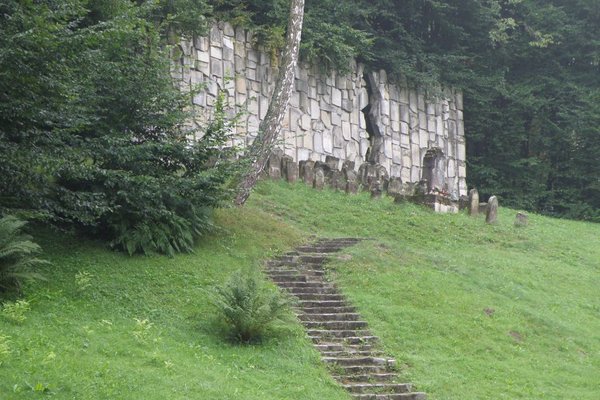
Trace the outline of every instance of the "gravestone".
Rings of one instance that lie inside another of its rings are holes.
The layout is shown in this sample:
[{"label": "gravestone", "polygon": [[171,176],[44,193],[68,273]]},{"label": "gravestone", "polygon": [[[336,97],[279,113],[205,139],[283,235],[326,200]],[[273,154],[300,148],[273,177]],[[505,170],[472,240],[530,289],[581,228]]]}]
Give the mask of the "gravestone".
[{"label": "gravestone", "polygon": [[514,224],[517,227],[524,227],[528,225],[528,215],[524,214],[525,213],[518,212],[516,215],[515,221]]},{"label": "gravestone", "polygon": [[291,183],[295,183],[298,179],[298,165],[292,160],[287,162],[285,170],[285,175],[287,182]]},{"label": "gravestone", "polygon": [[488,201],[488,204],[486,210],[486,223],[487,223],[491,224],[496,222],[497,220],[498,206],[498,201],[496,196],[491,196]]},{"label": "gravestone", "polygon": [[473,216],[477,216],[479,213],[479,195],[477,189],[471,189],[469,192],[469,202],[468,200],[469,206],[469,215]]},{"label": "gravestone", "polygon": [[339,162],[339,158],[332,156],[327,155],[325,161],[325,162],[331,171],[339,169],[338,168]]},{"label": "gravestone", "polygon": [[371,183],[371,198],[373,199],[377,199],[381,198],[383,190],[383,183],[378,178]]},{"label": "gravestone", "polygon": [[351,194],[356,194],[358,191],[359,182],[358,181],[358,177],[356,173],[352,168],[351,170],[347,170],[345,173],[346,179],[346,187],[345,189],[346,193]]},{"label": "gravestone", "polygon": [[399,194],[403,192],[403,186],[402,182],[400,178],[391,178],[389,181],[387,189],[387,194],[390,196],[395,197]]},{"label": "gravestone", "polygon": [[304,161],[300,161],[299,166],[300,172],[300,176],[304,183],[312,186],[314,181],[314,161],[308,160],[302,160]]},{"label": "gravestone", "polygon": [[316,190],[321,190],[324,188],[325,184],[325,174],[322,168],[316,168],[314,174],[313,188],[318,189]]},{"label": "gravestone", "polygon": [[282,175],[281,170],[281,156],[280,151],[276,151],[277,149],[271,153],[268,159],[268,176],[272,179],[281,179]]}]

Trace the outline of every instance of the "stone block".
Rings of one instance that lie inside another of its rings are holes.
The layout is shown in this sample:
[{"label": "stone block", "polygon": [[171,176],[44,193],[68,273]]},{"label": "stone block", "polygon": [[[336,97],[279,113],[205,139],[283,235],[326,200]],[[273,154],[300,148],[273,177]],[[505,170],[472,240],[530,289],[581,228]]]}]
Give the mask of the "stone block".
[{"label": "stone block", "polygon": [[305,184],[309,185],[313,185],[315,174],[314,168],[315,162],[310,160],[301,160],[299,163],[299,169],[300,177],[304,182]]},{"label": "stone block", "polygon": [[472,189],[469,191],[468,202],[468,211],[469,215],[473,216],[477,216],[479,213],[479,195],[477,189]]},{"label": "stone block", "polygon": [[486,211],[486,223],[491,224],[497,222],[498,208],[498,201],[496,196],[491,196],[488,201]]},{"label": "stone block", "polygon": [[322,190],[324,188],[325,184],[325,174],[322,168],[315,168],[314,178],[313,183],[313,188],[318,190]]},{"label": "stone block", "polygon": [[326,153],[331,154],[333,151],[333,140],[332,133],[329,131],[324,131],[323,134],[323,151]]},{"label": "stone block", "polygon": [[292,160],[287,162],[286,167],[286,175],[285,175],[287,182],[292,183],[293,183],[297,182],[299,175],[298,164],[297,164]]}]

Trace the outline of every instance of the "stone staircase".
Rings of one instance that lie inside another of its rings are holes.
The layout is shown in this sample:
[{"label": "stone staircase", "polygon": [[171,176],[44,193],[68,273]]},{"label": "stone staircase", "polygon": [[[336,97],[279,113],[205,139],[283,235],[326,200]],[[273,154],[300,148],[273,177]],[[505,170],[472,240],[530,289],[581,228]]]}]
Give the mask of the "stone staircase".
[{"label": "stone staircase", "polygon": [[410,383],[397,383],[399,376],[394,372],[396,360],[386,357],[377,347],[378,338],[369,331],[368,325],[348,302],[334,284],[326,279],[324,265],[333,254],[346,247],[354,245],[362,239],[344,238],[342,239],[322,239],[311,245],[297,247],[295,251],[285,254],[267,262],[266,270],[271,279],[282,289],[296,297],[298,301],[296,311],[309,336],[322,356],[322,361],[329,366],[333,376],[355,399],[370,400],[426,400],[426,394],[421,392],[413,392]]}]

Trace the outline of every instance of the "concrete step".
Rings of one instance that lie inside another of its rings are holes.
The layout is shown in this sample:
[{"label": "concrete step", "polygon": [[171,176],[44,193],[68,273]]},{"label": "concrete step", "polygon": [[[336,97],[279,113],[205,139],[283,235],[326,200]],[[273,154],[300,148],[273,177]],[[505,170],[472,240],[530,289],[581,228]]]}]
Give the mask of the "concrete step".
[{"label": "concrete step", "polygon": [[369,382],[373,383],[384,382],[390,382],[398,378],[398,374],[394,373],[387,372],[385,373],[362,374],[354,375],[334,375],[333,378],[337,381],[342,383],[359,382]]},{"label": "concrete step", "polygon": [[341,330],[354,330],[367,328],[368,326],[367,322],[363,321],[302,321],[302,323],[306,328],[313,329]]},{"label": "concrete step", "polygon": [[340,245],[341,244],[333,244],[329,245],[325,245],[299,246],[294,250],[298,253],[308,253],[312,254],[317,253],[329,253],[329,254],[337,252],[343,249],[348,246],[344,244]]},{"label": "concrete step", "polygon": [[322,357],[322,361],[328,364],[334,364],[340,366],[383,366],[387,368],[392,368],[396,365],[396,361],[393,359],[382,357]]},{"label": "concrete step", "polygon": [[366,400],[426,400],[427,398],[426,394],[421,392],[414,392],[410,393],[406,393],[386,394],[352,394],[353,399]]},{"label": "concrete step", "polygon": [[300,300],[321,301],[344,301],[345,299],[343,295],[339,294],[319,293],[314,293],[301,292],[297,293],[290,293],[296,297]]},{"label": "concrete step", "polygon": [[336,288],[326,287],[295,287],[293,288],[286,288],[286,291],[292,294],[301,293],[326,294],[335,295],[340,295],[340,292]]},{"label": "concrete step", "polygon": [[356,321],[360,320],[360,314],[356,313],[345,313],[342,312],[338,313],[307,313],[301,314],[297,317],[302,321]]},{"label": "concrete step", "polygon": [[308,308],[312,310],[313,309],[317,309],[323,307],[329,308],[330,307],[348,307],[348,303],[344,300],[299,300],[299,307],[304,310]]},{"label": "concrete step", "polygon": [[376,336],[370,335],[352,336],[344,337],[339,337],[317,336],[309,335],[309,338],[316,344],[330,343],[335,341],[342,344],[354,345],[373,344],[377,343],[380,339]]},{"label": "concrete step", "polygon": [[381,356],[385,355],[381,351],[367,350],[344,350],[342,351],[320,351],[321,355],[325,357],[370,357]]},{"label": "concrete step", "polygon": [[323,343],[313,345],[315,348],[321,352],[326,352],[361,351],[375,351],[373,346],[369,344],[362,344],[354,345],[337,342],[333,343],[334,342],[321,342]]},{"label": "concrete step", "polygon": [[403,383],[364,383],[351,383],[342,385],[345,389],[352,393],[373,393],[382,394],[409,393],[411,390],[411,385]]},{"label": "concrete step", "polygon": [[332,283],[324,281],[318,281],[314,281],[300,282],[282,282],[278,283],[279,287],[287,289],[304,288],[330,288],[334,289],[337,287]]},{"label": "concrete step", "polygon": [[279,285],[280,282],[286,283],[295,282],[306,282],[310,279],[305,275],[284,275],[280,276],[272,276],[269,278]]},{"label": "concrete step", "polygon": [[312,329],[308,329],[307,332],[310,337],[316,337],[324,339],[327,338],[341,338],[366,337],[372,337],[371,333],[367,330],[357,330],[353,329],[345,330],[347,329],[340,330],[336,330]]},{"label": "concrete step", "polygon": [[339,365],[331,364],[331,365],[335,372],[343,376],[346,375],[362,375],[381,374],[391,372],[386,366],[382,365]]},{"label": "concrete step", "polygon": [[357,310],[352,306],[345,306],[330,306],[308,307],[302,307],[302,313],[309,314],[313,315],[323,313],[338,313],[342,314],[347,313],[353,313]]},{"label": "concrete step", "polygon": [[289,275],[292,276],[296,276],[300,275],[307,276],[318,277],[323,276],[325,272],[322,270],[309,269],[300,271],[293,269],[285,269],[283,270],[267,270],[266,272],[269,277],[285,276]]}]

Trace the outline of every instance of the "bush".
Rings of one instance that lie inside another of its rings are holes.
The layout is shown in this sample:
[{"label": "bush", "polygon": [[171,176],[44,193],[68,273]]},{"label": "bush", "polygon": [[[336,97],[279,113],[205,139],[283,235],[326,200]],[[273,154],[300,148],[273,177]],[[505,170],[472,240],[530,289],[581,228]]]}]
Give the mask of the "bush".
[{"label": "bush", "polygon": [[237,271],[222,285],[216,288],[212,301],[217,310],[219,316],[226,325],[226,336],[232,341],[240,343],[249,343],[261,341],[276,321],[285,321],[290,315],[289,311],[290,299],[282,294],[275,288],[264,283],[262,279],[256,274],[241,271]]},{"label": "bush", "polygon": [[22,233],[25,222],[18,219],[12,216],[6,216],[0,219],[0,294],[12,291],[20,291],[22,279],[26,279],[41,278],[41,275],[31,270],[35,267],[48,262],[35,257],[41,250],[39,246],[31,240],[30,236]]},{"label": "bush", "polygon": [[[104,239],[114,247],[132,253],[156,252],[170,254],[191,250],[194,240],[210,227],[210,210],[222,204],[229,196],[224,184],[227,180],[229,167],[222,149],[229,133],[227,121],[218,121],[198,133],[190,123],[190,94],[179,91],[170,72],[169,48],[163,35],[168,31],[177,35],[187,28],[193,33],[206,26],[199,20],[194,23],[188,18],[205,9],[203,0],[185,0],[150,2],[132,2],[128,0],[93,2],[82,0],[25,2],[9,0],[0,4],[0,185],[0,213],[24,215]],[[220,110],[215,112],[223,120],[225,114]],[[194,141],[191,136],[203,138]]]}]

